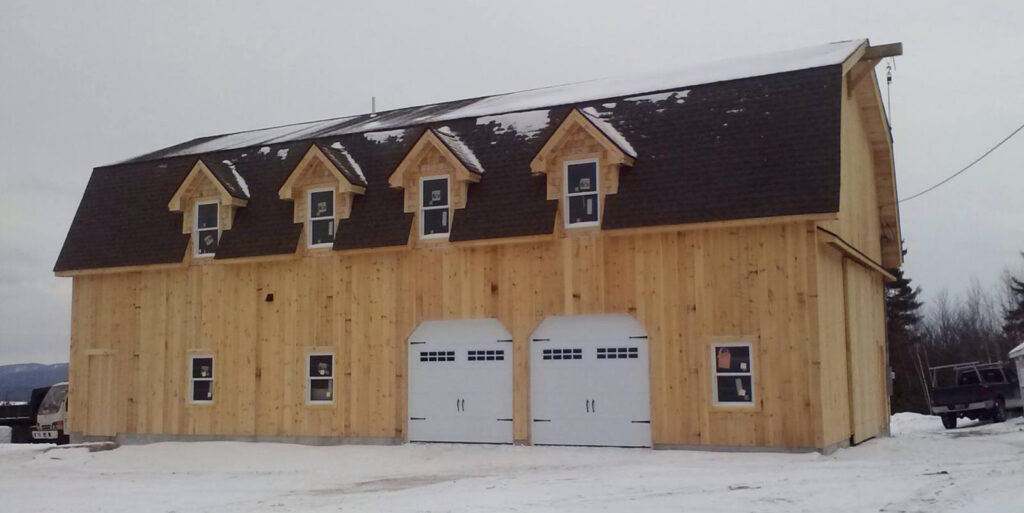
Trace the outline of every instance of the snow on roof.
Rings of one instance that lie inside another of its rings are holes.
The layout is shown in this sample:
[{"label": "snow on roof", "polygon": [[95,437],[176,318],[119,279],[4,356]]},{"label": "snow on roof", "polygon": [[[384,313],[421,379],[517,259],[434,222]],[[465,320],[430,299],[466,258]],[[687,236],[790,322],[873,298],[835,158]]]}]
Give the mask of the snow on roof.
[{"label": "snow on roof", "polygon": [[229,168],[233,175],[237,184],[240,187],[246,198],[250,198],[250,194],[249,189],[247,183],[244,179],[238,172],[234,164],[231,160],[224,160],[223,163]]},{"label": "snow on roof", "polygon": [[588,107],[581,110],[584,115],[588,119],[617,146],[625,153],[631,157],[636,158],[637,154],[634,148],[624,136],[607,121],[602,118],[602,114],[592,107]]},{"label": "snow on roof", "polygon": [[366,139],[372,142],[379,143],[384,143],[393,138],[398,142],[401,142],[404,138],[405,129],[396,129],[394,130],[376,132],[370,132],[363,134]]},{"label": "snow on roof", "polygon": [[451,151],[472,171],[482,175],[484,170],[476,156],[470,148],[459,138],[451,130],[449,126],[444,126],[434,131]]},{"label": "snow on roof", "polygon": [[477,118],[476,125],[483,125],[496,124],[495,133],[505,133],[510,131],[528,138],[532,137],[546,128],[550,123],[549,115],[550,111],[549,109],[538,110],[512,113],[493,116],[486,116]]},{"label": "snow on roof", "polygon": [[361,179],[364,184],[368,183],[364,174],[361,168],[352,156],[351,156],[340,142],[334,142],[330,147],[339,152],[344,156],[350,166],[350,170],[356,174]]},{"label": "snow on roof", "polygon": [[1021,344],[1012,349],[1009,353],[1009,358],[1013,359],[1020,357],[1024,357],[1024,343]]},{"label": "snow on roof", "polygon": [[859,39],[684,67],[668,71],[600,79],[465,100],[400,109],[378,113],[329,119],[201,138],[132,159],[144,160],[210,152],[220,150],[333,136],[387,130],[465,118],[477,118],[540,109],[589,101],[652,93],[717,82],[840,64],[868,41]]}]

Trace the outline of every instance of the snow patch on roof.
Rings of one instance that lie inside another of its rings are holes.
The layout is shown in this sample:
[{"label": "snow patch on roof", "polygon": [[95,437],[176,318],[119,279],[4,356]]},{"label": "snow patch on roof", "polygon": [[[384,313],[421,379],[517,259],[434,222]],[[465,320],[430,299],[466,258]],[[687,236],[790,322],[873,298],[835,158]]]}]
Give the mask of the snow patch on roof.
[{"label": "snow patch on roof", "polygon": [[739,108],[735,108],[726,110],[726,113],[730,114],[734,114],[743,112],[745,110],[741,107]]},{"label": "snow patch on roof", "polygon": [[364,184],[368,183],[362,169],[351,155],[340,142],[335,142],[330,147],[338,151],[344,156],[353,172],[358,175]]},{"label": "snow patch on roof", "polygon": [[677,91],[676,102],[676,103],[680,104],[685,103],[685,98],[688,97],[690,91],[688,90]]},{"label": "snow patch on roof", "polygon": [[[465,118],[477,118],[515,112],[535,110],[557,106],[677,89],[718,82],[840,64],[853,54],[867,40],[859,39],[704,64],[692,65],[672,70],[587,81],[497,95],[476,99],[413,107],[369,115],[351,116],[215,136],[156,152],[148,158],[161,158],[205,153],[220,150],[341,135],[393,129]],[[684,97],[677,95],[677,104]]]},{"label": "snow patch on roof", "polygon": [[247,183],[244,179],[238,172],[234,164],[231,160],[224,160],[223,163],[229,168],[233,175],[237,184],[240,187],[246,198],[250,198],[250,194],[249,189]]},{"label": "snow patch on roof", "polygon": [[405,129],[397,129],[393,130],[376,132],[371,132],[363,134],[366,139],[372,142],[379,143],[384,143],[391,139],[396,139],[396,142],[401,142],[404,138]]},{"label": "snow patch on roof", "polygon": [[674,90],[669,92],[665,92],[625,98],[624,101],[635,102],[649,102],[656,103],[661,102],[667,99],[675,94]]},{"label": "snow patch on roof", "polygon": [[285,148],[286,149],[282,149],[278,150],[277,155],[279,158],[283,160],[287,158],[289,151],[289,149]]},{"label": "snow patch on roof", "polygon": [[494,116],[487,116],[481,117],[476,120],[476,125],[489,125],[493,123],[498,124],[494,131],[499,134],[511,131],[527,138],[531,138],[541,131],[548,127],[550,123],[549,110],[545,109],[543,110],[538,110],[505,114]]},{"label": "snow patch on roof", "polygon": [[630,157],[636,158],[637,154],[634,148],[625,137],[606,120],[602,118],[602,114],[592,107],[586,107],[580,111],[603,133]]},{"label": "snow patch on roof", "polygon": [[267,146],[262,146],[264,147],[259,148],[258,153],[261,155],[266,155],[270,153],[271,149]]},{"label": "snow patch on roof", "polygon": [[615,102],[610,102],[602,104],[603,107],[609,109],[613,109],[616,107],[617,103]]},{"label": "snow patch on roof", "polygon": [[471,170],[479,174],[483,174],[484,170],[478,159],[470,148],[447,126],[442,126],[434,131],[441,137],[441,139],[458,158]]}]

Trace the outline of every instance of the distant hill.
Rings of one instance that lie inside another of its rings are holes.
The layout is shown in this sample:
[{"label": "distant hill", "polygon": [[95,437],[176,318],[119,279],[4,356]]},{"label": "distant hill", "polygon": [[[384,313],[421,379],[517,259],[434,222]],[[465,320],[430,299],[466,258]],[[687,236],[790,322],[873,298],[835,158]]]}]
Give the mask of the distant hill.
[{"label": "distant hill", "polygon": [[52,385],[59,382],[66,381],[68,376],[68,363],[52,364],[44,364],[30,363],[24,364],[0,365],[0,401],[30,401],[31,389]]}]

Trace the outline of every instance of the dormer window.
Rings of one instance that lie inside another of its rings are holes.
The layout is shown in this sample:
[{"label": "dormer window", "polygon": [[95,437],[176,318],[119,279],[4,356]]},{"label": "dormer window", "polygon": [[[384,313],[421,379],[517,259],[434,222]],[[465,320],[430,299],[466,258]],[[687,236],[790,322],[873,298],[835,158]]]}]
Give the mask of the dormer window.
[{"label": "dormer window", "polygon": [[334,204],[335,192],[333,188],[309,189],[309,231],[309,237],[308,244],[310,248],[329,247],[333,245],[335,229],[335,209]]},{"label": "dormer window", "polygon": [[194,239],[195,255],[198,257],[207,257],[214,256],[219,238],[219,201],[196,201]]},{"label": "dormer window", "polygon": [[595,159],[579,161],[570,161],[565,163],[566,198],[563,203],[565,207],[565,221],[566,227],[579,227],[599,225],[599,184],[598,161]]},{"label": "dormer window", "polygon": [[449,188],[449,178],[445,176],[435,176],[433,177],[422,177],[420,185],[421,194],[420,237],[426,239],[447,237],[450,229]]}]

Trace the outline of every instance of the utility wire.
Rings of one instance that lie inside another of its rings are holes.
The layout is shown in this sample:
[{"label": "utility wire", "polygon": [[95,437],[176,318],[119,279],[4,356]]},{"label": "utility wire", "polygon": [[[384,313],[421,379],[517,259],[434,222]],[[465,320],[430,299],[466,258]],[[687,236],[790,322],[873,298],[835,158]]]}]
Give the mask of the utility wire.
[{"label": "utility wire", "polygon": [[921,196],[943,185],[966,171],[985,158],[995,150],[1024,129],[1024,123],[979,157],[966,166],[955,173],[934,185],[922,191],[908,197],[899,200],[899,204]]}]

